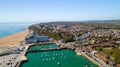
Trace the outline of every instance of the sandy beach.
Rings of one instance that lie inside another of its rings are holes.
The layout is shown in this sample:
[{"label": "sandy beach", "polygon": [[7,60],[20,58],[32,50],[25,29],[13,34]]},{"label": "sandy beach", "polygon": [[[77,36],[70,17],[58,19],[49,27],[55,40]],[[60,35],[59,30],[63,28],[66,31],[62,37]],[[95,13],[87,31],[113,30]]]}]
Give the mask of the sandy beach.
[{"label": "sandy beach", "polygon": [[0,47],[2,47],[14,45],[19,45],[21,41],[23,41],[25,37],[26,37],[29,32],[30,31],[27,30],[20,32],[6,37],[5,38],[1,38],[0,41]]}]

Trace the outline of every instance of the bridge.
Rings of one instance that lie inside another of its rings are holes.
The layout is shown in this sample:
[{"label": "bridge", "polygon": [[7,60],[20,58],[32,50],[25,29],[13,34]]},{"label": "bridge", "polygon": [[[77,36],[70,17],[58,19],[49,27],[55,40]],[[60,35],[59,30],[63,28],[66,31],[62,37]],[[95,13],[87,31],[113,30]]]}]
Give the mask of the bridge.
[{"label": "bridge", "polygon": [[40,52],[53,51],[66,49],[68,48],[48,48],[50,49],[46,49],[34,50],[28,50],[27,53],[29,53]]}]

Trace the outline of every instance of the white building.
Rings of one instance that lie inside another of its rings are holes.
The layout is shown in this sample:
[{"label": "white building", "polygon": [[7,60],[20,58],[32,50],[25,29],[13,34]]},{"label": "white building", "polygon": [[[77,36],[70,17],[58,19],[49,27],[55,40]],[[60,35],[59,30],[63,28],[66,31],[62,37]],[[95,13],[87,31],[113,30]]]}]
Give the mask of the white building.
[{"label": "white building", "polygon": [[35,35],[37,34],[33,32],[33,33],[28,35],[25,40],[26,40],[27,45],[28,44],[33,43],[45,42],[48,42],[49,41],[49,37],[47,36],[41,36]]}]

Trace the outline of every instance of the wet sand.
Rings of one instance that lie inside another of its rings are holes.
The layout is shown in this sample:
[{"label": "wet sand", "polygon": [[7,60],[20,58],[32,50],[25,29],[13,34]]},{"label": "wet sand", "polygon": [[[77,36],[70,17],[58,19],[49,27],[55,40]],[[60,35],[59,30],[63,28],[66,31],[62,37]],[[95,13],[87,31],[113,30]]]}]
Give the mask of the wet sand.
[{"label": "wet sand", "polygon": [[19,45],[21,41],[23,41],[25,37],[26,37],[29,32],[30,31],[26,30],[24,31],[23,31],[19,33],[8,36],[4,38],[1,38],[0,41],[0,47],[2,47],[14,45]]}]

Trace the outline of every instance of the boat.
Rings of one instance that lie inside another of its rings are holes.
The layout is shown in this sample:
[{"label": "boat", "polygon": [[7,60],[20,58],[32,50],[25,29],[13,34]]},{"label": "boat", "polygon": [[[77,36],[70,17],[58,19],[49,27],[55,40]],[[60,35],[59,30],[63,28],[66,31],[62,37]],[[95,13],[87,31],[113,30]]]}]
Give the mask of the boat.
[{"label": "boat", "polygon": [[54,56],[52,59],[54,60]]},{"label": "boat", "polygon": [[60,65],[60,62],[56,63],[59,65]]},{"label": "boat", "polygon": [[88,67],[88,65],[84,66],[87,67]]}]

